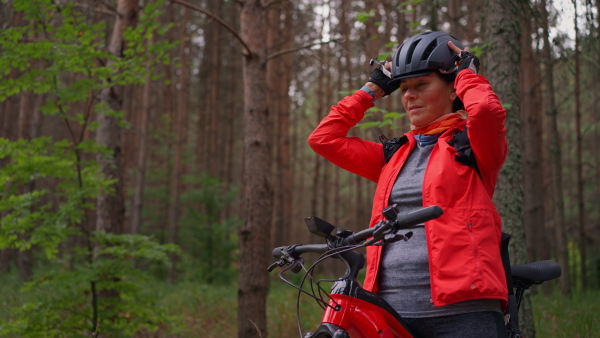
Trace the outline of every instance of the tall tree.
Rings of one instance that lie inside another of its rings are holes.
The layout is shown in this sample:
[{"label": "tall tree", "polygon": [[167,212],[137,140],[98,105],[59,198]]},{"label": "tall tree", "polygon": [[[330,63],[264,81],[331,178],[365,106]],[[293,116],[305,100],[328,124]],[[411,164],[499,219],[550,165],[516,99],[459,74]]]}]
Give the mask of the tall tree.
[{"label": "tall tree", "polygon": [[[112,185],[113,193],[109,194],[103,193],[97,198],[96,230],[112,233],[122,233],[125,209],[123,183],[121,179],[122,145],[122,130],[116,112],[121,112],[123,99],[122,94],[122,88],[116,84],[112,87],[108,87],[102,90],[100,97],[103,109],[97,115],[97,120],[99,127],[96,132],[96,141],[109,149],[112,153],[110,158],[99,158],[103,174],[107,177],[116,179]],[[126,44],[123,34],[127,27],[133,26],[137,20],[138,6],[137,0],[117,0],[117,13],[108,49],[110,53],[116,57],[122,57]]]},{"label": "tall tree", "polygon": [[[181,185],[182,187],[182,177],[184,173],[183,154],[183,150],[185,146],[188,117],[187,109],[188,85],[188,72],[186,51],[187,41],[187,30],[188,8],[183,8],[183,17],[180,28],[181,42],[179,56],[181,64],[179,79],[179,89],[177,93],[177,110],[174,122],[175,139],[174,148],[173,169],[171,174],[169,206],[168,215],[169,239],[169,243],[177,243],[179,228]],[[172,254],[168,280],[173,283],[176,278],[176,257]]]},{"label": "tall tree", "polygon": [[587,251],[585,227],[585,215],[584,192],[582,153],[582,138],[581,121],[582,117],[581,106],[580,73],[580,34],[578,24],[578,8],[576,0],[572,0],[574,8],[575,46],[575,76],[574,80],[575,84],[575,91],[574,96],[575,104],[576,128],[575,132],[576,136],[576,156],[577,198],[578,230],[579,238],[580,264],[582,288],[586,290],[587,284],[587,258],[586,251]]},{"label": "tall tree", "polygon": [[[486,59],[487,77],[494,88],[507,112],[506,124],[508,145],[508,155],[505,163],[500,173],[494,200],[503,219],[503,231],[512,235],[510,254],[512,263],[522,264],[526,262],[525,237],[522,215],[523,192],[522,187],[522,163],[523,145],[521,132],[520,102],[520,71],[518,66],[520,62],[520,35],[519,18],[520,0],[505,1],[499,0],[488,0],[485,39],[490,45],[488,52],[492,57]],[[526,336],[533,336],[534,332],[531,308],[523,307],[521,314],[521,328]]]},{"label": "tall tree", "polygon": [[535,243],[546,236],[544,229],[544,202],[539,196],[543,196],[543,179],[542,122],[543,113],[541,109],[539,65],[532,41],[532,32],[533,24],[532,20],[535,16],[528,2],[522,2],[520,14],[521,27],[523,31],[521,38],[521,112],[523,143],[523,219],[526,235],[527,260],[532,261],[551,258],[548,252],[540,252],[549,249],[548,245],[540,246]]},{"label": "tall tree", "polygon": [[244,182],[243,197],[244,223],[239,232],[240,250],[240,258],[238,302],[238,337],[267,337],[266,314],[266,298],[269,282],[268,276],[264,270],[268,263],[269,230],[272,218],[273,204],[273,188],[271,180],[271,168],[272,156],[271,149],[272,137],[267,99],[267,86],[266,69],[268,48],[266,38],[267,11],[261,0],[246,0],[241,2],[240,23],[241,37],[248,47],[244,56],[243,70],[244,98],[243,136],[244,142]]},{"label": "tall tree", "polygon": [[130,233],[135,234],[139,234],[141,228],[145,185],[146,183],[146,166],[147,158],[149,117],[151,109],[151,84],[152,84],[150,68],[152,58],[148,58],[146,65],[146,71],[149,74],[143,86],[142,93],[142,103],[138,113],[138,146],[136,150],[136,165],[135,169],[136,173],[134,184],[134,196],[131,215]]},{"label": "tall tree", "polygon": [[[275,209],[272,236],[272,243],[276,246],[283,245],[289,239],[288,235],[290,231],[292,207],[292,180],[290,168],[290,105],[289,90],[291,78],[292,54],[286,53],[267,63],[267,74],[269,85],[269,100],[273,119],[276,124],[275,144],[276,148],[276,165],[274,169],[275,185]],[[292,19],[292,4],[290,0],[285,0],[268,7],[268,30],[267,34],[269,54],[290,49],[291,45]]]},{"label": "tall tree", "polygon": [[[219,137],[223,133],[218,126],[219,121],[223,113],[223,108],[220,103],[221,92],[219,82],[222,65],[220,61],[221,49],[221,34],[222,26],[217,22],[211,20],[207,22],[206,33],[206,44],[204,48],[206,57],[202,61],[204,67],[203,71],[206,81],[204,81],[205,100],[203,114],[205,117],[201,119],[203,131],[202,136],[197,139],[204,144],[205,150],[206,158],[211,159],[218,158],[220,150],[217,145]],[[220,161],[211,160],[205,161],[206,166],[206,170],[210,176],[214,177],[218,176]],[[208,4],[210,10],[217,15],[219,14],[223,5],[223,1],[217,0],[211,0]]]},{"label": "tall tree", "polygon": [[544,79],[543,86],[544,112],[546,116],[546,128],[548,135],[546,142],[548,146],[549,158],[550,163],[547,166],[549,170],[549,174],[548,195],[552,202],[551,210],[554,229],[554,237],[556,258],[563,271],[561,278],[557,281],[563,294],[570,294],[571,288],[569,271],[568,242],[566,235],[562,183],[562,164],[561,160],[560,135],[558,131],[557,112],[554,89],[554,67],[549,34],[548,6],[546,0],[540,0],[541,19],[543,40],[542,59]]}]

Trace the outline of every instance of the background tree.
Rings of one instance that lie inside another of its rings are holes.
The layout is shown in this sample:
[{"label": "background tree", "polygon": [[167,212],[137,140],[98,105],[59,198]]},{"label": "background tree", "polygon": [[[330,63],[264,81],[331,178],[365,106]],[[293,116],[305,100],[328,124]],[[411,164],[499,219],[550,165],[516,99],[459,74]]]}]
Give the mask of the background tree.
[{"label": "background tree", "polygon": [[244,56],[243,73],[244,95],[244,174],[244,187],[242,196],[245,216],[244,224],[240,230],[240,258],[238,316],[238,337],[260,337],[267,334],[266,317],[266,297],[268,289],[268,275],[264,273],[264,267],[268,265],[268,254],[269,232],[273,209],[273,188],[271,179],[272,145],[272,131],[269,108],[267,101],[267,67],[268,47],[266,39],[268,28],[266,24],[268,19],[267,11],[260,0],[248,0],[243,2],[240,17],[241,38],[247,43],[248,49]]},{"label": "background tree", "polygon": [[[488,11],[486,25],[485,38],[489,45],[486,51],[493,56],[485,59],[486,74],[500,100],[507,112],[506,125],[508,145],[508,155],[499,176],[494,201],[499,211],[503,221],[503,231],[511,235],[510,251],[511,263],[516,264],[524,264],[527,260],[522,210],[523,196],[523,158],[523,145],[521,132],[520,99],[520,74],[519,67],[514,66],[520,64],[521,34],[519,23],[519,1],[502,2],[490,0],[487,7]],[[530,336],[534,334],[531,310],[530,305],[525,305],[520,312],[521,329],[526,336]]]},{"label": "background tree", "polygon": [[[507,125],[511,154],[495,195],[508,232],[514,233],[513,243],[527,251],[528,259],[553,259],[559,261],[565,272],[559,283],[571,277],[574,298],[585,288],[592,291],[600,285],[600,226],[600,213],[593,203],[600,195],[598,104],[598,22],[595,4],[576,2],[578,16],[568,16],[553,4],[536,1],[498,4],[479,0],[422,2],[418,0],[352,1],[345,0],[251,1],[198,0],[69,2],[11,0],[0,2],[0,70],[0,138],[23,145],[45,136],[54,138],[37,147],[30,160],[61,153],[53,144],[68,141],[76,159],[69,168],[91,169],[98,155],[105,165],[112,188],[93,190],[116,202],[115,215],[97,222],[96,194],[77,200],[84,215],[69,222],[68,229],[80,229],[79,235],[68,235],[57,245],[60,262],[43,254],[48,246],[31,241],[31,247],[19,246],[9,237],[15,234],[22,244],[36,232],[13,233],[9,223],[3,223],[0,235],[2,278],[14,278],[21,287],[20,274],[38,284],[49,269],[79,276],[100,262],[85,256],[89,244],[109,251],[127,247],[114,233],[125,232],[152,237],[159,243],[177,243],[181,249],[171,272],[173,283],[166,287],[170,269],[162,264],[137,261],[130,254],[101,251],[108,258],[124,257],[131,271],[140,271],[147,294],[161,294],[149,289],[150,280],[173,292],[190,292],[185,299],[194,311],[174,311],[184,316],[191,336],[195,324],[216,326],[233,320],[226,315],[236,303],[207,301],[206,294],[217,295],[220,287],[242,287],[240,315],[245,326],[227,325],[226,336],[249,332],[289,336],[269,321],[282,317],[264,315],[266,291],[278,292],[277,286],[271,287],[264,266],[270,262],[269,251],[273,245],[316,241],[306,230],[302,218],[315,214],[343,228],[359,229],[367,223],[374,184],[342,170],[313,154],[305,140],[334,103],[361,87],[371,71],[369,58],[389,59],[399,44],[411,35],[431,28],[451,32],[482,59],[483,70],[510,113]],[[60,186],[69,180],[63,176],[40,179],[23,168],[23,182],[10,178],[0,191],[0,220],[12,220],[15,204],[3,204],[10,199],[48,191],[28,208],[17,209],[37,216],[49,202],[57,210],[69,200]],[[393,138],[410,129],[397,94],[383,99],[350,134],[373,140],[381,133]],[[174,332],[179,324],[147,321],[137,334]],[[92,306],[92,281],[100,289],[103,281],[82,277],[81,304]],[[118,281],[120,296],[129,297],[124,264],[115,272],[101,276]],[[10,152],[0,159],[0,171],[12,169],[19,152],[11,142]],[[32,252],[30,272],[18,261],[19,248]],[[127,26],[115,40],[116,55],[108,53],[115,26]],[[93,234],[97,224],[114,232],[101,240]],[[520,40],[514,33],[516,3],[522,22]],[[109,151],[91,144],[104,133]],[[520,222],[525,228],[527,245],[519,244]],[[137,19],[126,15],[125,4],[136,7]],[[337,271],[334,262],[320,271],[325,274]],[[83,180],[78,190],[100,181]],[[26,218],[41,228],[47,222]],[[581,129],[576,126],[576,110],[580,112]],[[39,296],[37,286],[26,293]],[[158,15],[148,21],[148,10]],[[512,256],[522,262],[523,252]],[[126,319],[128,312],[114,312]],[[254,18],[242,25],[241,19]]]}]

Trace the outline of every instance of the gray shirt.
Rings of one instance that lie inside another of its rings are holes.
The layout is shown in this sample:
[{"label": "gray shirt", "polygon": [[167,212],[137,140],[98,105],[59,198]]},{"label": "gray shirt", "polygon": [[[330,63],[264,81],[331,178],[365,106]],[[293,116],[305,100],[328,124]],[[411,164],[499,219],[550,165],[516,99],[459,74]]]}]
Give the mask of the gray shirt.
[{"label": "gray shirt", "polygon": [[[451,315],[470,312],[487,311],[501,311],[501,305],[499,300],[484,299],[461,302],[441,307],[432,305],[428,256],[424,224],[412,230],[413,236],[407,241],[400,241],[384,246],[380,263],[378,278],[379,293],[401,316],[415,318]],[[409,156],[397,178],[390,195],[389,204],[398,204],[397,208],[400,214],[408,213],[423,207],[422,196],[422,185],[426,167],[430,156],[435,144],[422,146],[417,146]],[[400,232],[407,233],[408,229]]]}]

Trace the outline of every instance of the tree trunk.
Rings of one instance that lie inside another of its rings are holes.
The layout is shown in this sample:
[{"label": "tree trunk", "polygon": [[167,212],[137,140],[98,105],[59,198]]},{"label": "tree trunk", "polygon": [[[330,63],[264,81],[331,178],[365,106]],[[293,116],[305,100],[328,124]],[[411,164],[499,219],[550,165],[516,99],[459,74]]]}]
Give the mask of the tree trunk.
[{"label": "tree trunk", "polygon": [[[113,194],[101,194],[97,200],[96,230],[119,234],[123,232],[123,223],[125,210],[123,186],[121,175],[122,153],[122,130],[115,116],[107,112],[101,111],[97,115],[97,120],[99,127],[96,132],[96,140],[99,144],[108,148],[112,153],[112,157],[108,159],[100,157],[102,172],[107,178],[113,178],[118,180],[111,185],[114,190]],[[118,57],[122,55],[125,45],[123,33],[127,27],[134,25],[137,18],[138,5],[136,0],[119,0],[117,4],[117,13],[108,49],[110,53]],[[101,102],[112,111],[122,111],[122,88],[114,86],[101,91]]]},{"label": "tree trunk", "polygon": [[[221,181],[224,182],[223,191],[230,191],[231,187],[240,183],[240,169],[238,151],[241,152],[238,141],[240,138],[235,136],[239,134],[237,125],[243,113],[242,112],[243,101],[240,105],[240,100],[228,100],[224,114],[225,118],[222,118],[224,125],[223,139],[222,144],[224,161],[222,164]],[[231,62],[231,66],[225,67],[224,71],[230,84],[229,91],[233,93],[241,92],[242,87],[240,79],[242,59],[239,56],[239,50],[235,44],[229,44],[225,51],[225,58]],[[236,4],[230,3],[225,9],[226,19],[228,22],[235,23],[239,22],[239,9]],[[234,204],[228,204],[222,213],[222,219],[230,217],[234,214],[237,214],[238,206]]]},{"label": "tree trunk", "polygon": [[450,32],[453,34],[457,34],[463,30],[459,29],[462,28],[460,23],[461,13],[460,9],[461,1],[457,0],[448,0],[448,20],[450,24]]},{"label": "tree trunk", "polygon": [[266,67],[267,57],[266,33],[267,12],[260,0],[247,0],[241,2],[240,25],[241,37],[250,49],[250,54],[245,55],[243,67],[244,99],[244,137],[244,185],[243,199],[245,221],[239,232],[240,248],[240,259],[238,301],[238,334],[239,338],[258,337],[267,337],[266,314],[266,298],[269,282],[268,274],[264,271],[269,262],[269,233],[273,209],[273,190],[271,180],[271,165],[272,161],[271,146],[272,138],[266,89],[267,89]]},{"label": "tree trunk", "polygon": [[568,239],[566,235],[562,185],[562,164],[561,159],[560,136],[558,131],[557,116],[557,110],[555,102],[553,82],[553,61],[549,36],[547,3],[546,0],[541,0],[540,4],[543,39],[542,63],[544,68],[544,91],[545,112],[547,125],[548,137],[547,142],[550,159],[549,167],[550,182],[547,195],[552,199],[551,216],[553,221],[556,258],[561,267],[563,272],[561,278],[558,279],[558,283],[561,290],[565,295],[569,295],[571,291],[571,286],[569,274]]},{"label": "tree trunk", "polygon": [[[221,93],[219,92],[220,86],[219,82],[221,70],[220,55],[221,25],[214,21],[209,23],[210,27],[209,36],[207,37],[209,42],[206,47],[208,59],[207,60],[210,65],[208,72],[207,91],[206,102],[207,108],[205,112],[209,118],[209,122],[207,125],[206,135],[209,137],[206,140],[208,148],[207,155],[208,172],[211,177],[217,177],[219,172],[219,161],[213,160],[220,156],[218,146],[219,139],[221,134],[218,124],[223,109],[220,105],[220,99]],[[220,13],[220,11],[223,1],[217,0],[212,3],[212,9],[214,13]]]},{"label": "tree trunk", "polygon": [[[503,231],[511,234],[512,238],[510,250],[511,264],[522,264],[526,262],[526,246],[522,212],[523,192],[522,187],[523,155],[523,145],[520,127],[521,123],[519,110],[520,106],[520,71],[518,67],[520,60],[519,0],[504,1],[498,0],[488,0],[485,40],[490,43],[489,55],[493,56],[486,60],[487,75],[496,92],[507,111],[506,125],[509,148],[508,156],[499,176],[494,201],[503,219]],[[520,312],[522,333],[530,338],[534,335],[533,317],[529,307],[525,305]],[[528,297],[523,299],[528,302]]]},{"label": "tree trunk", "polygon": [[520,18],[523,31],[521,38],[521,112],[523,143],[523,185],[524,189],[523,204],[523,215],[526,237],[527,262],[551,258],[547,253],[543,252],[548,246],[543,244],[546,240],[539,241],[547,236],[544,230],[544,206],[543,199],[539,197],[543,195],[543,176],[542,126],[542,117],[541,104],[538,61],[532,47],[532,25],[531,18],[533,17],[531,9],[522,7]]},{"label": "tree trunk", "polygon": [[[178,100],[177,114],[175,120],[175,137],[173,167],[170,186],[170,194],[168,216],[169,237],[168,242],[175,244],[178,242],[178,222],[180,214],[181,181],[184,173],[184,167],[182,159],[186,140],[187,125],[188,117],[186,104],[188,89],[187,78],[188,68],[186,52],[187,38],[187,30],[188,8],[183,8],[183,18],[181,24],[181,35],[180,56],[181,66],[179,80],[179,87],[177,96]],[[168,281],[173,284],[176,279],[176,256],[172,254],[168,275]]]},{"label": "tree trunk", "polygon": [[[274,185],[275,197],[275,206],[274,221],[272,225],[271,242],[273,246],[285,245],[292,222],[291,218],[292,200],[292,180],[290,172],[290,133],[289,129],[290,109],[290,99],[288,94],[291,78],[291,66],[292,54],[285,54],[267,63],[267,75],[269,83],[269,94],[270,110],[275,119],[277,133],[274,138],[276,149],[276,165],[273,171],[276,181]],[[287,0],[271,6],[268,11],[268,31],[267,35],[269,54],[291,48],[292,12],[292,3]]]},{"label": "tree trunk", "polygon": [[[139,132],[136,162],[136,173],[134,187],[134,196],[132,208],[130,234],[139,234],[141,229],[143,208],[144,204],[144,193],[146,169],[147,150],[148,144],[147,138],[148,130],[148,123],[151,107],[151,74],[149,74],[143,86],[142,95],[142,106],[139,110],[139,115],[138,128]],[[146,65],[146,71],[150,72],[150,68],[151,60],[149,59]]]},{"label": "tree trunk", "polygon": [[585,219],[584,190],[583,174],[582,155],[582,141],[581,118],[580,80],[580,43],[578,23],[578,13],[576,0],[572,0],[574,7],[575,47],[575,94],[576,136],[576,150],[577,156],[576,160],[577,182],[577,200],[578,222],[579,241],[580,261],[581,285],[584,290],[587,288],[587,259],[586,254],[587,248],[586,244]]},{"label": "tree trunk", "polygon": [[[155,129],[159,129],[162,127],[158,124],[163,119],[168,121],[168,126],[164,128],[164,138],[166,141],[166,155],[160,159],[164,166],[165,173],[161,182],[162,185],[169,188],[164,189],[164,193],[161,197],[161,209],[159,210],[160,218],[158,221],[160,225],[159,232],[159,239],[162,244],[169,241],[169,220],[170,196],[170,186],[173,169],[173,164],[169,157],[173,152],[175,139],[171,136],[176,132],[174,126],[176,118],[175,105],[176,107],[176,84],[175,79],[176,67],[171,63],[164,66],[165,78],[165,85],[163,90],[162,107],[162,119],[156,119]],[[166,24],[176,22],[176,9],[172,1],[168,9],[168,16]],[[170,43],[177,40],[176,29],[170,29],[167,35]],[[176,51],[174,49],[171,54],[172,59],[175,55]]]},{"label": "tree trunk", "polygon": [[[100,96],[100,101],[104,109],[98,112],[96,120],[99,126],[96,132],[96,142],[110,151],[112,156],[108,158],[102,155],[97,156],[101,167],[101,171],[106,178],[116,180],[111,187],[114,191],[110,194],[103,193],[98,196],[96,203],[96,219],[95,230],[110,233],[119,234],[123,233],[123,226],[125,210],[122,174],[122,131],[117,118],[112,112],[117,112],[122,110],[123,95],[121,86],[115,86],[102,89]],[[125,48],[126,43],[123,34],[126,28],[134,25],[137,18],[138,7],[137,0],[119,0],[117,4],[117,13],[108,49],[111,54],[117,57],[121,57]],[[99,323],[97,316],[97,296],[117,299],[119,293],[113,289],[106,289],[97,295],[96,281],[91,281],[91,300],[94,314],[92,325],[92,332],[97,332]],[[117,282],[116,278],[111,278],[111,282]],[[106,64],[110,65],[112,61],[108,60]]]}]

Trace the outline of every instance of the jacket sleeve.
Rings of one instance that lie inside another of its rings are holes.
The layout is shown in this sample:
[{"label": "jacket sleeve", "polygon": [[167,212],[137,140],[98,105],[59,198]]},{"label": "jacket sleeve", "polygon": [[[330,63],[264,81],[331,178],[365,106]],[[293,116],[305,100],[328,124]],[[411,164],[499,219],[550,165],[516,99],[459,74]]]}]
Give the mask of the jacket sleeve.
[{"label": "jacket sleeve", "polygon": [[494,191],[498,175],[507,155],[507,145],[505,123],[506,112],[500,103],[498,97],[493,91],[487,79],[469,70],[463,70],[458,75],[455,83],[456,93],[463,103],[468,114],[467,126],[468,130],[468,135],[474,155],[484,183],[487,190],[492,197]]},{"label": "jacket sleeve", "polygon": [[372,97],[366,92],[360,90],[345,98],[332,107],[328,116],[324,118],[308,138],[308,143],[314,151],[336,165],[351,172],[377,182],[384,163],[384,158],[382,144],[363,140],[357,137],[347,137],[349,130],[357,124],[364,116],[365,111],[373,106]]}]

